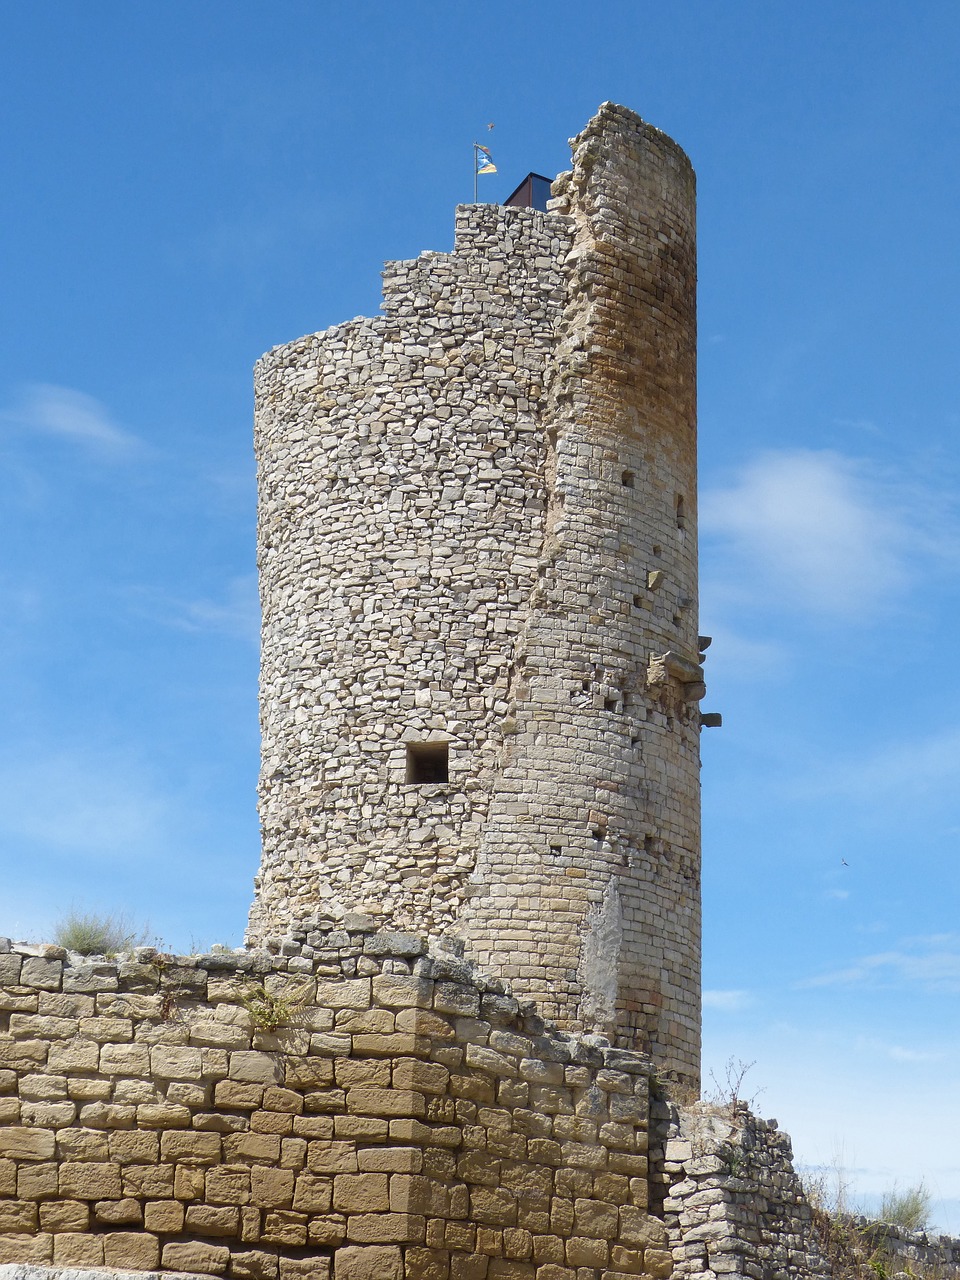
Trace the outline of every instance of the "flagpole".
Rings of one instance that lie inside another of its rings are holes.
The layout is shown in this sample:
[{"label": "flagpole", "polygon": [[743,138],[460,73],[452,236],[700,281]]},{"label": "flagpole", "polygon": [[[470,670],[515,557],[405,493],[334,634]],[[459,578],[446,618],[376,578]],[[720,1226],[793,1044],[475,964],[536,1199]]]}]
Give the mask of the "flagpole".
[{"label": "flagpole", "polygon": [[474,183],[473,202],[475,205],[478,201],[478,144],[473,143],[474,155]]}]

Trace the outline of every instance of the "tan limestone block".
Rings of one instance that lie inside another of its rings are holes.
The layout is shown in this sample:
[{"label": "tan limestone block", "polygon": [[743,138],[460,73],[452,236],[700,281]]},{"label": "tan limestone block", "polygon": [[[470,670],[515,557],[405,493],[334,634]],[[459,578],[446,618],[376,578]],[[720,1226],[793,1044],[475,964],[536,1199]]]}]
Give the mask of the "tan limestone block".
[{"label": "tan limestone block", "polygon": [[294,1120],[302,1118],[288,1113],[265,1111],[253,1112],[249,1120],[250,1131],[257,1133],[272,1134],[280,1136],[292,1134],[294,1126]]},{"label": "tan limestone block", "polygon": [[120,1169],[113,1164],[96,1162],[76,1163],[67,1162],[61,1165],[59,1172],[59,1188],[61,1195],[67,1198],[91,1200],[110,1199],[121,1199],[122,1189]]},{"label": "tan limestone block", "polygon": [[[338,1115],[334,1118],[334,1132],[337,1138],[355,1139],[361,1142],[386,1142],[390,1132],[390,1122],[382,1118],[357,1115]],[[405,1124],[407,1121],[397,1121],[393,1123]]]},{"label": "tan limestone block", "polygon": [[349,1058],[336,1061],[334,1068],[337,1084],[344,1088],[348,1088],[359,1085],[370,1085],[385,1088],[390,1086],[392,1065],[389,1060],[377,1060],[373,1061]]},{"label": "tan limestone block", "polygon": [[192,1205],[186,1208],[185,1220],[186,1230],[206,1236],[235,1236],[239,1233],[240,1215],[239,1208],[223,1206],[199,1205]]},{"label": "tan limestone block", "polygon": [[105,1266],[117,1269],[152,1270],[156,1268],[160,1260],[160,1246],[156,1237],[146,1232],[116,1232],[103,1235]]},{"label": "tan limestone block", "polygon": [[386,1212],[384,1213],[361,1213],[348,1216],[347,1221],[346,1235],[349,1240],[359,1243],[374,1243],[397,1242],[421,1243],[425,1240],[426,1224],[424,1217]]},{"label": "tan limestone block", "polygon": [[0,1264],[13,1263],[25,1263],[46,1264],[52,1260],[54,1237],[48,1233],[26,1234],[0,1235]]},{"label": "tan limestone block", "polygon": [[[485,1280],[488,1274],[489,1258],[479,1254],[457,1254],[450,1255],[450,1272],[451,1280]],[[575,1273],[570,1272],[570,1280],[576,1280]]]},{"label": "tan limestone block", "polygon": [[244,1243],[259,1242],[262,1223],[262,1210],[252,1206],[241,1207],[240,1214],[240,1238]]},{"label": "tan limestone block", "polygon": [[300,1246],[307,1244],[308,1215],[286,1210],[272,1210],[265,1213],[261,1237],[264,1242],[278,1245],[293,1246]]},{"label": "tan limestone block", "polygon": [[94,1216],[98,1223],[104,1223],[115,1225],[140,1224],[142,1220],[142,1210],[139,1201],[129,1197],[118,1200],[97,1201],[93,1207]]},{"label": "tan limestone block", "polygon": [[536,1270],[536,1280],[577,1280],[577,1271],[572,1268],[558,1265],[549,1262]]},{"label": "tan limestone block", "polygon": [[53,1261],[55,1266],[83,1268],[87,1267],[100,1268],[104,1263],[104,1244],[102,1236],[67,1232],[55,1236],[53,1242]]},{"label": "tan limestone block", "polygon": [[392,1082],[394,1089],[415,1090],[428,1094],[444,1094],[449,1087],[450,1073],[446,1068],[438,1064],[413,1058],[401,1058],[393,1063]]},{"label": "tan limestone block", "polygon": [[392,1145],[387,1147],[376,1147],[362,1148],[357,1151],[357,1166],[361,1172],[374,1172],[419,1173],[423,1167],[424,1156],[422,1150],[416,1147],[401,1147]]},{"label": "tan limestone block", "polygon": [[346,1141],[325,1141],[320,1140],[308,1142],[307,1164],[311,1172],[331,1174],[340,1173],[355,1173],[358,1168],[356,1143]]},{"label": "tan limestone block", "polygon": [[129,1018],[102,1016],[97,1016],[79,1019],[79,1030],[81,1037],[94,1041],[100,1044],[129,1042],[133,1040],[133,1023]]},{"label": "tan limestone block", "polygon": [[222,1165],[206,1170],[204,1188],[198,1195],[204,1195],[209,1203],[217,1205],[244,1205],[250,1202],[251,1170],[243,1166],[234,1166]]},{"label": "tan limestone block", "polygon": [[431,1051],[431,1040],[427,1036],[397,1032],[393,1034],[353,1034],[353,1051],[356,1056],[386,1056],[395,1057],[405,1055],[428,1057]]},{"label": "tan limestone block", "polygon": [[223,1158],[229,1163],[246,1162],[266,1164],[275,1164],[279,1160],[281,1151],[281,1138],[276,1135],[258,1133],[231,1134],[223,1139]]},{"label": "tan limestone block", "polygon": [[6,1157],[17,1160],[47,1160],[54,1156],[56,1147],[56,1138],[52,1131],[26,1127],[10,1126],[0,1130],[0,1157]]},{"label": "tan limestone block", "polygon": [[391,1008],[411,1008],[430,1009],[433,1003],[434,985],[432,981],[411,975],[393,974],[382,973],[372,979],[373,1003]]},{"label": "tan limestone block", "polygon": [[619,1229],[619,1213],[618,1206],[600,1201],[582,1198],[574,1201],[574,1232],[578,1235],[612,1239],[617,1236]]},{"label": "tan limestone block", "polygon": [[261,1106],[264,1093],[264,1089],[262,1085],[231,1080],[221,1080],[214,1087],[214,1101],[216,1106],[220,1107],[243,1110],[256,1108]]},{"label": "tan limestone block", "polygon": [[169,1242],[162,1247],[162,1265],[165,1270],[212,1275],[223,1275],[226,1271],[230,1256],[230,1250],[224,1246],[216,1246],[195,1242]]},{"label": "tan limestone block", "polygon": [[424,1117],[426,1112],[426,1101],[422,1093],[399,1088],[381,1088],[371,1085],[358,1085],[348,1089],[346,1096],[346,1106],[349,1113],[353,1114],[392,1118],[397,1117]]},{"label": "tan limestone block", "polygon": [[191,1125],[191,1112],[187,1107],[173,1105],[167,1102],[152,1102],[138,1105],[136,1109],[136,1123],[141,1128],[156,1130],[187,1128]]},{"label": "tan limestone block", "polygon": [[175,1195],[175,1171],[172,1165],[163,1166],[152,1164],[146,1165],[129,1165],[124,1167],[122,1176],[123,1194],[137,1197],[165,1199]]},{"label": "tan limestone block", "polygon": [[329,1258],[318,1256],[311,1256],[300,1258],[281,1256],[279,1260],[279,1270],[280,1280],[330,1280],[332,1263]]},{"label": "tan limestone block", "polygon": [[230,1262],[230,1275],[233,1280],[277,1280],[279,1273],[279,1260],[276,1255],[257,1250],[240,1252],[232,1252]]},{"label": "tan limestone block", "polygon": [[609,1247],[607,1240],[580,1236],[572,1236],[566,1240],[566,1258],[568,1265],[582,1267],[605,1267],[608,1261]]},{"label": "tan limestone block", "polygon": [[663,1223],[647,1214],[644,1209],[632,1206],[622,1206],[619,1211],[620,1220],[619,1241],[624,1245],[655,1249],[668,1247],[668,1241],[666,1229]]},{"label": "tan limestone block", "polygon": [[[337,1250],[334,1256],[334,1280],[405,1280],[403,1258],[399,1247],[392,1245],[368,1247],[345,1246]],[[406,1279],[413,1280],[413,1276]]]},{"label": "tan limestone block", "polygon": [[380,1173],[362,1173],[358,1174],[339,1174],[334,1179],[333,1202],[335,1208],[343,1212],[354,1213],[374,1212],[390,1209],[389,1183],[388,1175]]},{"label": "tan limestone block", "polygon": [[470,1189],[470,1216],[479,1224],[501,1227],[515,1225],[517,1212],[517,1202],[515,1196],[502,1188],[475,1186]]},{"label": "tan limestone block", "polygon": [[78,1201],[58,1200],[39,1205],[41,1230],[57,1233],[78,1233],[87,1231],[89,1224],[89,1209],[86,1203]]},{"label": "tan limestone block", "polygon": [[181,1200],[196,1200],[202,1198],[204,1193],[205,1181],[210,1172],[201,1167],[192,1167],[184,1165],[179,1165],[174,1168],[173,1193],[174,1197]]},{"label": "tan limestone block", "polygon": [[16,1192],[21,1199],[38,1200],[49,1199],[59,1196],[59,1169],[56,1163],[41,1164],[31,1163],[19,1166],[16,1182]]},{"label": "tan limestone block", "polygon": [[644,1274],[646,1270],[644,1263],[644,1250],[637,1248],[632,1248],[618,1244],[614,1244],[611,1249],[610,1263],[612,1267],[619,1271],[632,1275]]},{"label": "tan limestone block", "polygon": [[346,1218],[342,1215],[329,1214],[322,1216],[318,1215],[310,1217],[308,1224],[308,1240],[310,1244],[325,1246],[332,1246],[340,1244],[345,1239],[346,1229]]},{"label": "tan limestone block", "polygon": [[447,1252],[438,1248],[423,1248],[416,1247],[406,1250],[405,1261],[407,1275],[411,1277],[415,1276],[420,1280],[448,1280],[449,1274],[449,1257]]},{"label": "tan limestone block", "polygon": [[454,1039],[456,1034],[449,1022],[437,1013],[418,1008],[408,1008],[396,1012],[396,1031],[426,1036],[436,1041],[448,1041]]},{"label": "tan limestone block", "polygon": [[16,1191],[17,1175],[17,1166],[13,1160],[3,1159],[0,1162],[0,1195],[14,1195]]},{"label": "tan limestone block", "polygon": [[37,1230],[39,1219],[37,1203],[31,1201],[15,1200],[1,1200],[0,1205],[0,1233],[32,1233]]},{"label": "tan limestone block", "polygon": [[[269,1085],[279,1085],[283,1083],[283,1072],[277,1055],[253,1050],[235,1051],[229,1055],[229,1079],[237,1081]],[[218,1105],[223,1105],[217,1097]]]},{"label": "tan limestone block", "polygon": [[154,1233],[176,1234],[182,1230],[184,1222],[184,1205],[176,1200],[156,1200],[145,1203],[143,1211],[145,1229]]},{"label": "tan limestone block", "polygon": [[255,1166],[251,1170],[251,1202],[259,1207],[268,1208],[288,1208],[292,1203],[296,1176],[294,1170]]},{"label": "tan limestone block", "polygon": [[334,1133],[334,1120],[333,1116],[309,1115],[293,1117],[293,1132],[294,1136],[310,1139],[332,1140]]},{"label": "tan limestone block", "polygon": [[303,1110],[303,1103],[302,1096],[294,1090],[272,1086],[265,1089],[263,1099],[263,1107],[268,1111],[292,1114],[300,1114]]},{"label": "tan limestone block", "polygon": [[161,1136],[161,1160],[179,1165],[208,1165],[217,1163],[221,1157],[221,1137],[216,1133],[174,1130],[165,1132]]},{"label": "tan limestone block", "polygon": [[331,1179],[308,1173],[301,1173],[296,1178],[292,1208],[296,1211],[310,1214],[317,1213],[324,1214],[329,1213],[332,1203],[333,1184]]},{"label": "tan limestone block", "polygon": [[364,1033],[387,1034],[393,1032],[396,1026],[397,1016],[394,1011],[386,1009],[363,1009],[361,1010],[342,1010],[337,1012],[335,1022],[338,1032],[347,1034]]},{"label": "tan limestone block", "polygon": [[338,982],[318,981],[317,986],[316,1004],[320,1007],[336,1010],[345,1009],[367,1009],[371,1003],[371,985],[369,977],[368,978],[348,979]]}]

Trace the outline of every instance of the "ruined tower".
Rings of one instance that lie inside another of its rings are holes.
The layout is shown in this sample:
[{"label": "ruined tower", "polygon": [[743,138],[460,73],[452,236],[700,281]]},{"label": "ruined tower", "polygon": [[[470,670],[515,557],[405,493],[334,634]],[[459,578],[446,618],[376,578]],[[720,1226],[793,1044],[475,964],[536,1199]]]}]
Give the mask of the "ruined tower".
[{"label": "ruined tower", "polygon": [[272,350],[256,366],[256,423],[260,494],[259,551],[263,608],[261,808],[265,847],[250,924],[251,941],[280,939],[314,917],[363,912],[383,924],[464,939],[466,954],[567,1028],[605,1031],[626,1047],[649,1050],[664,1072],[695,1082],[699,1063],[699,699],[703,692],[697,620],[696,526],[694,174],[676,143],[623,108],[606,103],[573,143],[572,170],[556,179],[551,212],[481,204],[457,208],[455,249],[385,266],[383,316],[356,319]]}]

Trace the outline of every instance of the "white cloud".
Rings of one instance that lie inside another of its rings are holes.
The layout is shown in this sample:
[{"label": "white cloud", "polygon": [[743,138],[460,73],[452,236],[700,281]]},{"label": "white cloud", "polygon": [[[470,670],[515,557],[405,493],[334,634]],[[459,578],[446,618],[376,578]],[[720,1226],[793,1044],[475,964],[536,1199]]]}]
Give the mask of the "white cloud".
[{"label": "white cloud", "polygon": [[872,612],[906,590],[919,565],[957,548],[955,520],[945,501],[922,485],[877,471],[870,463],[834,452],[797,449],[764,453],[744,466],[732,483],[704,491],[700,519],[703,534],[722,543],[724,562],[731,563],[736,576],[721,575],[711,589],[723,598],[746,603],[776,603],[831,617],[853,618]]},{"label": "white cloud", "polygon": [[256,574],[238,576],[228,581],[221,596],[196,599],[184,599],[145,589],[135,593],[135,609],[159,623],[181,630],[196,632],[218,632],[258,644],[260,633],[260,608]]},{"label": "white cloud", "polygon": [[0,421],[28,430],[64,439],[97,452],[117,458],[141,452],[145,447],[138,438],[115,424],[105,406],[94,397],[73,389],[47,384],[28,384],[22,388],[20,400],[10,408],[0,412]]},{"label": "white cloud", "polygon": [[814,765],[806,775],[790,779],[784,788],[793,799],[821,800],[830,797],[841,797],[845,804],[866,804],[878,812],[890,804],[901,806],[911,800],[923,804],[928,813],[937,805],[955,806],[960,787],[960,729],[951,728],[922,738],[907,739],[884,746],[872,754],[835,758]]},{"label": "white cloud", "polygon": [[731,989],[733,990],[704,990],[702,994],[702,1003],[704,1008],[724,1012],[737,1012],[743,1010],[753,1003],[752,996],[747,991]]},{"label": "white cloud", "polygon": [[914,986],[925,990],[960,991],[960,935],[942,934],[903,940],[898,948],[861,957],[848,966],[804,980],[800,987],[847,986],[876,987],[893,987]]}]

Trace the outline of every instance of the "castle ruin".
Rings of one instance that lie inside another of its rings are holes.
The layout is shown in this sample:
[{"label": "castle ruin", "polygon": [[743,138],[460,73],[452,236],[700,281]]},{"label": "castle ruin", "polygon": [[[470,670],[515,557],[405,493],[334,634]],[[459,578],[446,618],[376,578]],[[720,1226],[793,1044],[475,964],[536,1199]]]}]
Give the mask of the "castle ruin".
[{"label": "castle ruin", "polygon": [[697,617],[694,174],[680,147],[630,112],[606,103],[573,144],[573,169],[556,180],[549,212],[484,204],[458,208],[455,251],[386,265],[383,317],[355,320],[272,350],[256,367],[256,427],[260,493],[259,548],[263,607],[261,796],[263,859],[248,935],[254,943],[283,936],[317,915],[340,919],[351,911],[435,937],[456,934],[483,971],[506,979],[562,1027],[607,1033],[620,1045],[646,1050],[671,1077],[696,1083],[699,1067],[699,700],[703,691]]},{"label": "castle ruin", "polygon": [[[175,957],[145,946],[120,957],[89,957],[0,937],[0,1280],[96,1280],[108,1271],[258,1280],[811,1280],[841,1275],[792,1166],[789,1137],[739,1104],[694,1104],[699,1074],[699,740],[703,649],[696,613],[694,178],[684,152],[628,110],[606,103],[573,143],[573,168],[554,182],[551,208],[461,206],[454,251],[387,265],[382,318],[354,320],[271,351],[256,372],[263,628],[263,856],[246,948]],[[886,1234],[882,1265],[958,1273],[960,1244]]]}]

